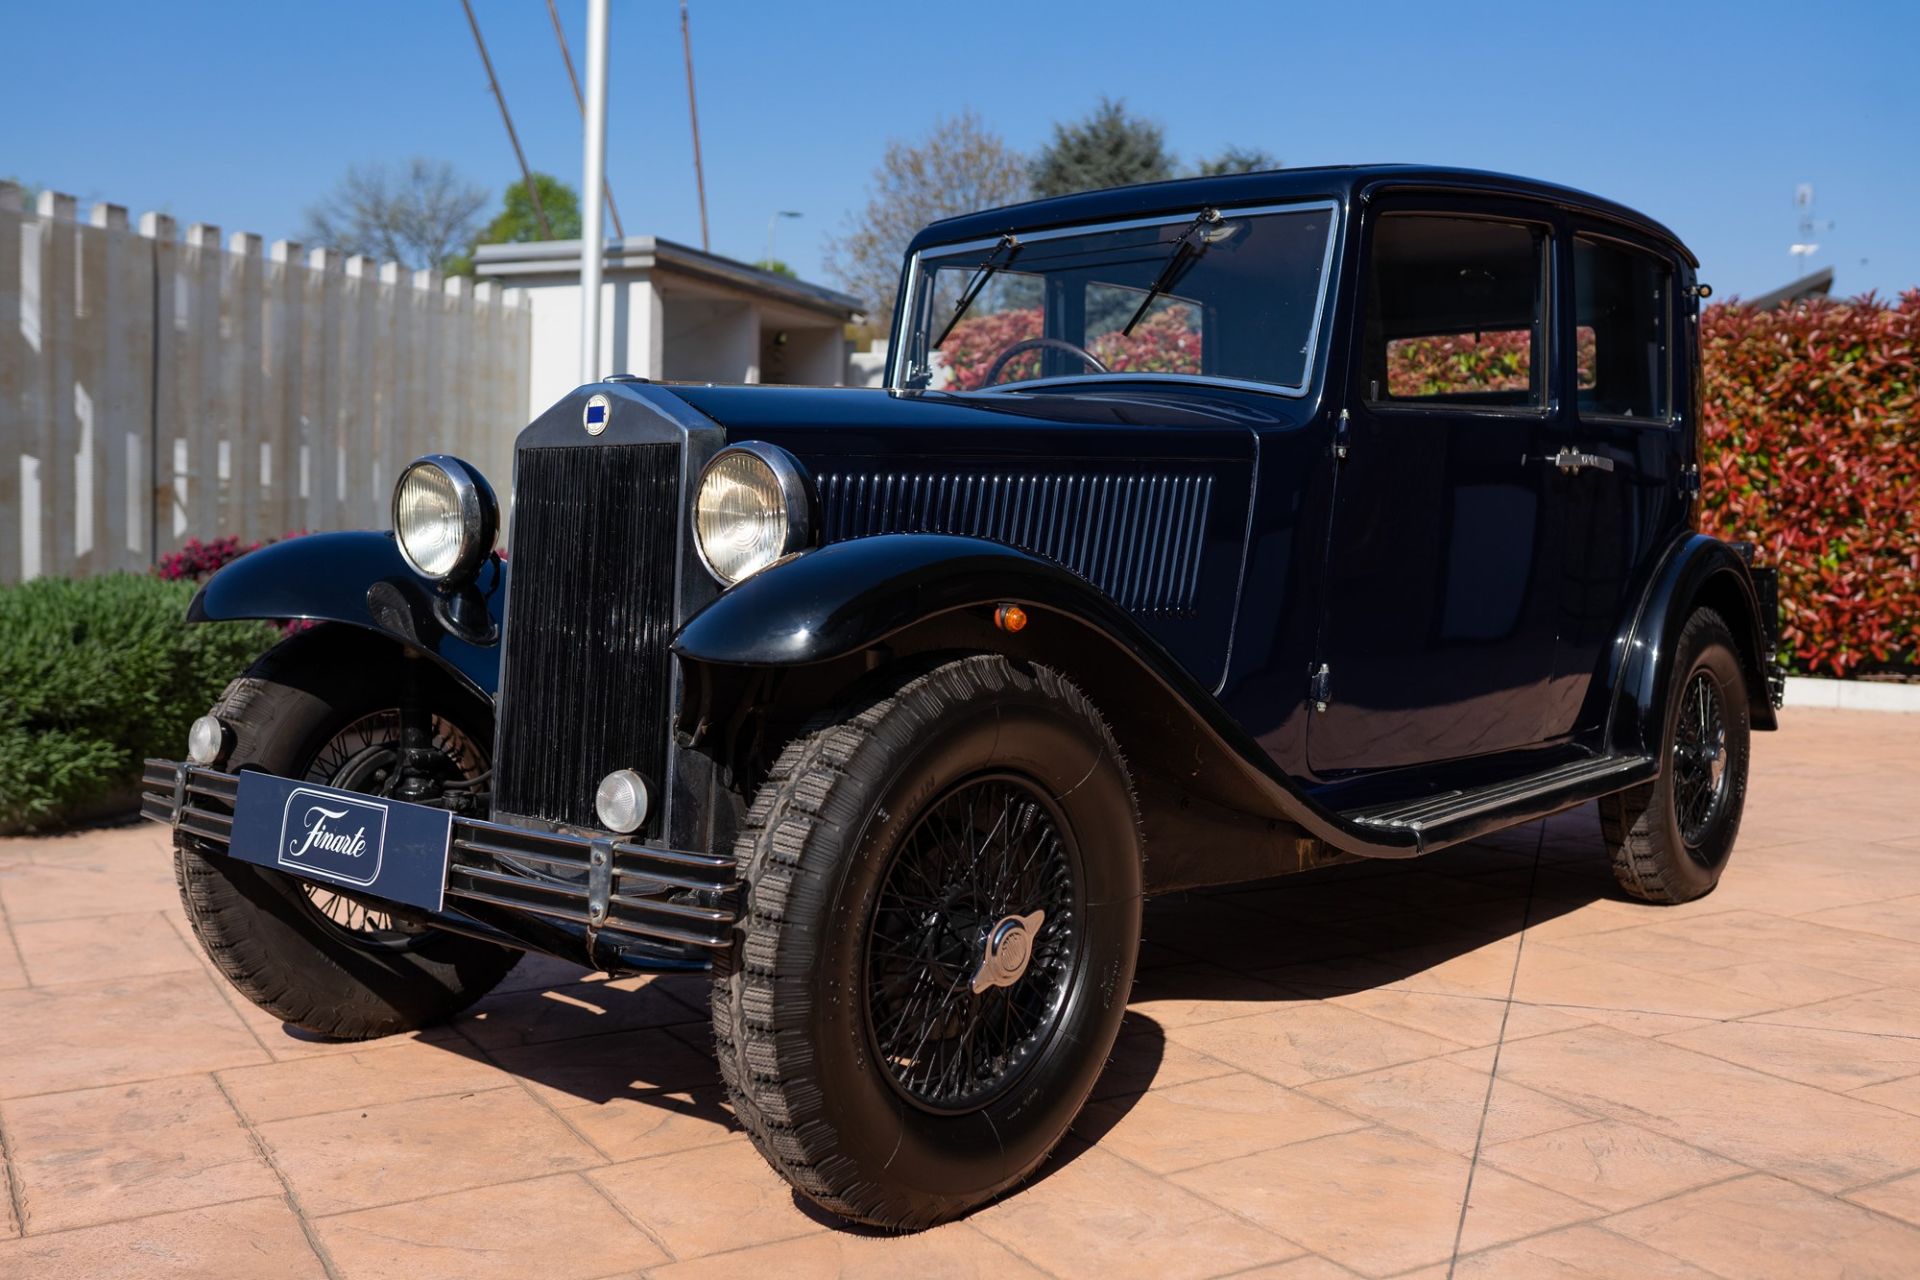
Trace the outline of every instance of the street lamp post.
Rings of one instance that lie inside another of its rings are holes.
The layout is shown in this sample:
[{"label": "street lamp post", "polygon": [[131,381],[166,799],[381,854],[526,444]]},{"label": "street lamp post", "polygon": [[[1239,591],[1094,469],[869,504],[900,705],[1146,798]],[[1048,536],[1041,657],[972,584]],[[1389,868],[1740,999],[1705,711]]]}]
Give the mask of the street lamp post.
[{"label": "street lamp post", "polygon": [[768,262],[776,261],[775,252],[775,238],[777,225],[780,219],[797,219],[804,216],[801,211],[779,210],[770,215],[768,226],[765,259]]}]

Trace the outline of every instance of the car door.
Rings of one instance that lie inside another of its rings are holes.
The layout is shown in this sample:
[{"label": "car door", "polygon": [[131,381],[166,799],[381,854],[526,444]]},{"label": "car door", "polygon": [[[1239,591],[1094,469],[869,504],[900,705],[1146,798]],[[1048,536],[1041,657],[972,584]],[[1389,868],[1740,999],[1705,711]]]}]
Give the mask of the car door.
[{"label": "car door", "polygon": [[1541,465],[1554,386],[1550,348],[1554,238],[1547,215],[1527,216],[1494,201],[1438,200],[1380,205],[1365,229],[1353,377],[1347,390],[1346,455],[1338,466],[1321,647],[1328,695],[1308,730],[1308,764],[1320,778],[1485,755],[1531,745],[1541,737],[1541,691],[1552,666],[1556,624],[1551,555],[1556,529],[1546,501],[1552,470]]},{"label": "car door", "polygon": [[1610,225],[1573,223],[1563,264],[1563,385],[1570,387],[1566,414],[1553,425],[1552,453],[1568,462],[1554,467],[1551,502],[1565,531],[1558,540],[1558,635],[1543,729],[1547,737],[1593,738],[1602,727],[1607,711],[1605,668],[1615,657],[1615,642],[1641,594],[1658,553],[1687,518],[1680,478],[1691,457],[1690,429],[1681,407],[1691,403],[1690,371],[1676,360],[1675,325],[1691,321],[1680,305],[1677,264],[1669,251],[1626,238]]}]

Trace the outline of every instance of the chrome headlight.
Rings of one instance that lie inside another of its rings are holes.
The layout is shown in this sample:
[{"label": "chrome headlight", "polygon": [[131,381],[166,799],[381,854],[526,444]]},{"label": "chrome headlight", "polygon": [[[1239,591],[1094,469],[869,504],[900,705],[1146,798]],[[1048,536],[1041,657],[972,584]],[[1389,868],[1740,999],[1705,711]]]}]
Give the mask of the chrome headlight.
[{"label": "chrome headlight", "polygon": [[393,500],[393,524],[400,549],[409,566],[426,578],[442,581],[471,577],[493,548],[498,522],[497,502],[491,488],[475,467],[448,455],[428,455],[408,464],[397,480]]},{"label": "chrome headlight", "polygon": [[721,583],[729,586],[806,545],[811,531],[810,500],[798,462],[783,449],[756,441],[724,449],[707,465],[699,484],[693,511],[695,542],[703,563]]}]

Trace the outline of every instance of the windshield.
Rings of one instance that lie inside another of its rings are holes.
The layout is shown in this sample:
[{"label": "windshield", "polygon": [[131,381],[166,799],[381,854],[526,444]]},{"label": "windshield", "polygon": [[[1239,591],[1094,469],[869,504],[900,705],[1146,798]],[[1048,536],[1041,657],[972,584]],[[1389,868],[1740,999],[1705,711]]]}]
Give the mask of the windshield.
[{"label": "windshield", "polygon": [[902,389],[978,390],[1038,379],[1110,374],[1132,377],[1209,377],[1258,383],[1289,392],[1305,388],[1330,257],[1335,206],[1324,203],[1245,211],[1204,209],[1142,223],[1022,234],[924,250],[916,260],[904,303],[907,317],[894,385]]}]

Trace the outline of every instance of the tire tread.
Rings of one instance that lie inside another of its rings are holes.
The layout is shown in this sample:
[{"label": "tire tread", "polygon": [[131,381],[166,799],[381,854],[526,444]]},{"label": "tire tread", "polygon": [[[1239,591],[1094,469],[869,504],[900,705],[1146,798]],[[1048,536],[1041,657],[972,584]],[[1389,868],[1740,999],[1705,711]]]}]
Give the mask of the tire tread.
[{"label": "tire tread", "polygon": [[[1709,893],[1718,879],[1703,887],[1690,882],[1678,860],[1689,857],[1683,848],[1674,848],[1674,835],[1667,830],[1672,788],[1665,760],[1661,778],[1600,799],[1597,808],[1615,879],[1627,894],[1641,901],[1663,905],[1681,904]],[[1734,653],[1733,635],[1721,615],[1709,608],[1698,608],[1690,617],[1677,644],[1675,673],[1682,682],[1699,655],[1715,645]],[[1730,849],[1738,829],[1740,813],[1735,809],[1723,838]],[[1665,729],[1659,750],[1668,751]],[[1740,795],[1744,793],[1744,778],[1736,780]],[[1744,753],[1737,767],[1746,769]],[[1733,692],[1744,698],[1744,688]]]},{"label": "tire tread", "polygon": [[952,661],[808,722],[781,751],[750,807],[735,850],[747,888],[740,946],[716,954],[711,992],[717,1060],[736,1113],[758,1149],[794,1186],[833,1214],[893,1230],[919,1230],[951,1216],[951,1206],[934,1198],[918,1199],[860,1176],[825,1117],[808,1036],[812,992],[795,975],[813,942],[803,921],[822,919],[840,862],[863,817],[860,800],[883,783],[886,758],[911,746],[941,704],[994,694],[1016,681],[1032,682],[1095,729],[1116,763],[1121,757],[1104,720],[1075,686],[1043,667],[1019,672],[998,655],[980,655]]},{"label": "tire tread", "polygon": [[[519,952],[464,939],[444,939],[452,959],[407,968],[388,966],[409,999],[373,989],[361,976],[348,972],[319,945],[292,955],[283,936],[260,928],[261,904],[237,886],[236,876],[250,877],[264,887],[266,875],[175,833],[174,873],[189,926],[217,970],[246,998],[283,1021],[322,1035],[351,1040],[381,1037],[454,1016],[489,992],[519,960]],[[306,633],[269,651],[223,692],[211,711],[233,730],[232,762],[250,762],[271,751],[298,753],[315,744],[285,742],[289,732],[312,738],[323,719],[346,694],[328,696],[329,685],[348,691],[365,671],[340,655],[332,657]]]}]

